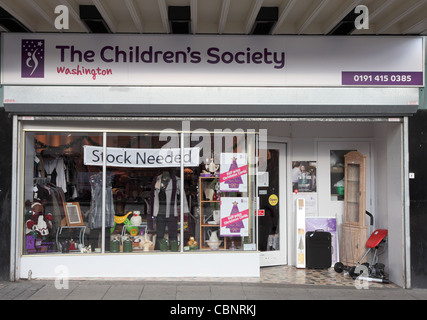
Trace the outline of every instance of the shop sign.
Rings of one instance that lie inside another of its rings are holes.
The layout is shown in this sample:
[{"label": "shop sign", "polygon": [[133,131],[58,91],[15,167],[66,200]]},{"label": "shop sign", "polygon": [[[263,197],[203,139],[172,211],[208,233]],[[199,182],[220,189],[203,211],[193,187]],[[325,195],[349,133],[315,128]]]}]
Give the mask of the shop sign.
[{"label": "shop sign", "polygon": [[[170,167],[181,167],[181,148],[142,149],[136,148],[114,148],[108,147],[107,150],[106,162],[107,166],[118,167],[147,168]],[[103,166],[103,147],[89,146],[85,145],[84,147],[84,164],[94,166]],[[199,153],[200,149],[196,147],[197,148],[184,148],[183,162],[185,167],[193,167],[199,165]]]},{"label": "shop sign", "polygon": [[268,36],[263,37],[245,36],[151,35],[105,35],[83,34],[24,34],[2,33],[2,84],[65,85],[84,85],[135,86],[157,85],[178,86],[274,86],[283,87],[296,86],[311,87],[366,86],[424,86],[424,46],[422,37],[376,37]]}]

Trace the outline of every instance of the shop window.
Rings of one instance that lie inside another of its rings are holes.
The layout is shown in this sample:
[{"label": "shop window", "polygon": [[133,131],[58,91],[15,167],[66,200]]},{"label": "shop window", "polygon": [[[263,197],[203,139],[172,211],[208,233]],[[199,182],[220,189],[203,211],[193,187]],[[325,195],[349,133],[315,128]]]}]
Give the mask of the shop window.
[{"label": "shop window", "polygon": [[344,201],[344,155],[353,150],[330,150],[330,184],[331,188],[330,192],[331,196],[331,200],[336,201]]},{"label": "shop window", "polygon": [[102,135],[90,133],[64,133],[42,132],[26,132],[25,139],[24,188],[23,226],[24,230],[23,249],[24,254],[67,252],[79,252],[87,246],[86,238],[88,234],[87,222],[92,200],[91,181],[99,170],[93,167],[84,165],[83,160],[83,145],[98,147],[102,145]]},{"label": "shop window", "polygon": [[100,253],[191,252],[197,250],[211,251],[224,250],[255,250],[255,211],[256,205],[255,182],[255,134],[237,131],[204,132],[203,138],[199,132],[190,132],[186,148],[180,148],[181,132],[164,130],[160,132],[116,133],[106,133],[106,155],[104,172],[103,133],[25,132],[24,211],[23,223],[24,231],[23,254],[74,253]]},{"label": "shop window", "polygon": [[[181,212],[188,220],[189,208],[186,195],[182,198],[184,202],[180,203],[181,183],[180,169],[181,163],[181,152],[178,134],[167,141],[158,133],[131,134],[127,133],[119,134],[110,133],[107,138],[107,148],[110,159],[107,158],[107,175],[111,180],[111,187],[109,191],[111,198],[111,217],[106,217],[108,222],[105,242],[107,251],[114,252],[179,251],[179,244],[181,225]],[[184,156],[185,160],[191,162],[191,156],[198,161],[198,155],[188,154]]]}]

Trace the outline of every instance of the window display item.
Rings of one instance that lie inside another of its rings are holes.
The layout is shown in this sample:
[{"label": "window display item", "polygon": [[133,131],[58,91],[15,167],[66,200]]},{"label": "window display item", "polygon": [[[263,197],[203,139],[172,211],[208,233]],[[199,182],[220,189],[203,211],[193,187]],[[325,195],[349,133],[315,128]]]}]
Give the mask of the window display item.
[{"label": "window display item", "polygon": [[80,226],[84,225],[79,203],[77,202],[69,202],[64,204],[65,213],[67,226]]},{"label": "window display item", "polygon": [[219,165],[215,164],[214,159],[214,158],[209,159],[211,160],[207,159],[206,159],[205,163],[205,167],[207,171],[210,174],[207,176],[213,176],[217,175],[217,172],[219,168]]},{"label": "window display item", "polygon": [[26,234],[30,234],[37,238],[46,238],[49,234],[53,227],[52,223],[53,219],[52,214],[44,212],[44,207],[40,202],[36,201],[32,203],[30,212],[32,216],[27,220],[26,225],[27,229]]},{"label": "window display item", "polygon": [[306,268],[322,269],[326,269],[331,267],[332,263],[332,254],[331,237],[331,233],[320,230],[314,230],[306,233]]},{"label": "window display item", "polygon": [[[100,229],[102,226],[102,189],[103,185],[102,180],[102,174],[98,173],[90,177],[91,193],[91,203],[89,215],[89,228],[93,230],[94,229]],[[105,194],[106,195],[105,216],[105,227],[109,228],[114,225],[114,221],[115,211],[114,207],[112,190],[111,179],[110,177],[107,177],[106,186],[107,186]]]},{"label": "window display item", "polygon": [[128,238],[123,241],[123,252],[132,252],[133,246],[133,245],[132,241]]},{"label": "window display item", "polygon": [[[178,215],[179,187],[180,181],[174,174],[168,171],[164,171],[153,179],[150,202],[150,216],[156,218],[156,228],[157,238],[156,249],[160,249],[162,251],[166,251],[168,246],[164,238],[167,225],[168,237],[170,241],[177,241]],[[181,213],[189,213],[186,197],[183,197],[185,202],[181,204]],[[149,230],[153,230],[152,219],[148,218],[148,226]]]},{"label": "window display item", "polygon": [[190,250],[194,250],[198,248],[198,243],[195,239],[194,236],[191,236],[188,241],[187,244],[188,245]]},{"label": "window display item", "polygon": [[132,216],[130,220],[130,222],[131,222],[133,226],[137,226],[142,224],[142,217],[140,215],[140,211],[134,211]]},{"label": "window display item", "polygon": [[219,239],[217,233],[219,231],[213,231],[209,230],[210,235],[209,240],[206,240],[206,242],[212,251],[213,250],[218,250],[220,245],[221,245],[222,241],[222,240]]},{"label": "window display item", "polygon": [[143,251],[147,252],[148,250],[149,252],[153,245],[153,242],[148,239],[147,232],[144,236],[144,240],[141,243],[141,245],[143,249]]},{"label": "window display item", "polygon": [[119,252],[120,250],[120,241],[117,239],[115,238],[111,240],[110,245],[110,252],[115,253]]}]

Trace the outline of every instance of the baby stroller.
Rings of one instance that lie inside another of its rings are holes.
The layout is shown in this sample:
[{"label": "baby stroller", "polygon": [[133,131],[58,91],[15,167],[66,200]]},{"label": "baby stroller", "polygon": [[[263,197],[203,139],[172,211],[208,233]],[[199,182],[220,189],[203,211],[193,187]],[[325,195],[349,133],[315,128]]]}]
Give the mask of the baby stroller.
[{"label": "baby stroller", "polygon": [[[358,262],[356,266],[346,266],[340,262],[335,263],[334,269],[337,273],[341,273],[346,270],[352,278],[355,279],[379,282],[382,283],[389,283],[388,275],[384,271],[385,266],[381,263],[378,263],[378,256],[385,251],[386,239],[389,230],[383,229],[376,229],[371,235],[367,241],[366,246],[367,250],[363,256]],[[367,255],[373,248],[374,252],[373,256],[371,264],[367,263],[361,263]],[[382,248],[382,252],[378,252],[380,248]]]}]

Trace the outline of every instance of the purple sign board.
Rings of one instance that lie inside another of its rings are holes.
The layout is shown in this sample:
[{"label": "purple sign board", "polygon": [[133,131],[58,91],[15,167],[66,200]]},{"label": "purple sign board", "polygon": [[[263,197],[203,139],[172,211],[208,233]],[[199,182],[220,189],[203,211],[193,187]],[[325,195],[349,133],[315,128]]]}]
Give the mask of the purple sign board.
[{"label": "purple sign board", "polygon": [[342,73],[342,85],[348,85],[359,86],[363,85],[370,86],[423,86],[423,72],[362,72],[347,71]]}]

